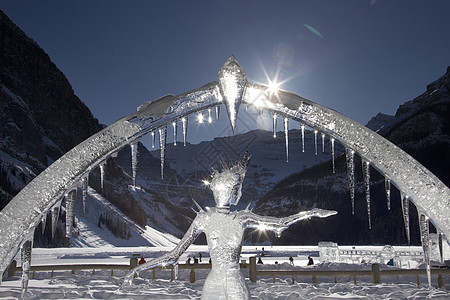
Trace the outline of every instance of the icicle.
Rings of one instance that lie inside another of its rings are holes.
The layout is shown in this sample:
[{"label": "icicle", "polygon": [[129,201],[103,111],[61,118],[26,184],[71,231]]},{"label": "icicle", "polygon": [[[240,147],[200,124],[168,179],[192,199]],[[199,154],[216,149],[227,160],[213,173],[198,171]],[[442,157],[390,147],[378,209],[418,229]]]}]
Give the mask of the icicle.
[{"label": "icicle", "polygon": [[176,146],[177,144],[177,120],[176,120],[172,122],[173,132],[173,145]]},{"label": "icicle", "polygon": [[27,291],[29,279],[29,274],[31,266],[32,245],[33,243],[32,239],[26,241],[22,244],[21,251],[22,273],[22,299],[26,299],[25,295]]},{"label": "icicle", "polygon": [[100,173],[101,185],[101,189],[103,189],[104,185],[104,170],[105,162],[101,162],[99,168],[100,166]]},{"label": "icicle", "polygon": [[401,192],[401,200],[403,216],[405,228],[408,244],[409,246],[410,244],[410,231],[409,212],[409,196],[405,195]]},{"label": "icicle", "polygon": [[369,229],[371,229],[371,218],[370,199],[370,162],[363,159],[362,166],[363,164],[363,173],[364,183],[365,193],[367,205],[368,221],[369,225]]},{"label": "icicle", "polygon": [[288,133],[289,127],[288,129],[289,123],[289,119],[286,117],[284,117],[284,127],[285,137],[286,155],[286,160],[288,163],[289,155],[289,146],[288,148],[289,142],[288,137]]},{"label": "icicle", "polygon": [[351,149],[347,148],[346,151],[346,155],[347,171],[350,194],[352,209],[352,214],[356,213],[355,212],[355,206],[354,202],[355,190],[354,179],[355,181],[354,168],[354,151]]},{"label": "icicle", "polygon": [[208,123],[211,124],[212,123],[212,119],[211,108],[208,108]]},{"label": "icicle", "polygon": [[47,213],[44,213],[43,217],[42,215],[41,223],[42,231],[42,236],[45,232],[46,223],[47,217]]},{"label": "icicle", "polygon": [[130,144],[131,148],[132,164],[132,172],[133,188],[136,188],[137,167],[138,146],[138,144],[137,142]]},{"label": "icicle", "polygon": [[161,168],[161,179],[164,179],[164,166],[165,154],[166,138],[167,130],[167,126],[158,129],[159,131],[160,152]]},{"label": "icicle", "polygon": [[441,232],[439,232],[438,237],[438,244],[440,256],[440,262],[443,263],[444,263],[443,248],[443,233]]},{"label": "icicle", "polygon": [[76,190],[71,190],[66,197],[66,237],[70,239],[72,232],[74,220],[74,215],[76,196]]},{"label": "icicle", "polygon": [[199,112],[197,116],[197,120],[199,124],[202,124],[204,120],[203,112]]},{"label": "icicle", "polygon": [[277,114],[275,113],[273,113],[273,138],[276,138],[277,122]]},{"label": "icicle", "polygon": [[203,208],[198,204],[198,202],[193,199],[192,199],[197,208],[198,208],[199,212],[204,212]]},{"label": "icicle", "polygon": [[86,206],[88,190],[88,175],[82,178],[82,190],[83,208],[83,212],[85,215],[86,211]]},{"label": "icicle", "polygon": [[152,148],[155,148],[155,133],[153,130],[151,133],[152,144]]},{"label": "icicle", "polygon": [[422,245],[426,267],[428,283],[428,284],[431,289],[431,275],[430,254],[430,249],[429,228],[429,218],[422,213],[420,213],[419,216],[419,222],[421,238]]},{"label": "icicle", "polygon": [[302,152],[305,152],[304,141],[305,125],[303,124],[301,124],[301,130],[302,146]]},{"label": "icicle", "polygon": [[183,138],[184,146],[186,146],[187,129],[188,119],[187,117],[183,117],[181,118],[182,124],[182,128]]},{"label": "icicle", "polygon": [[391,209],[390,204],[390,191],[391,181],[386,175],[385,178],[385,190],[387,201],[387,207],[389,211]]},{"label": "icicle", "polygon": [[314,132],[314,137],[315,151],[315,155],[319,154],[318,153],[317,148],[318,148],[317,143],[317,138],[318,130],[315,129]]},{"label": "icicle", "polygon": [[321,134],[322,142],[322,151],[324,154],[325,150],[325,144],[324,146],[325,140],[325,134],[323,133]]},{"label": "icicle", "polygon": [[334,140],[335,142],[334,138],[331,138],[331,147],[332,163],[332,169],[334,175],[335,172],[335,159],[334,144]]},{"label": "icicle", "polygon": [[52,223],[52,239],[54,239],[56,233],[57,225],[59,217],[61,201],[53,207],[51,211]]},{"label": "icicle", "polygon": [[218,106],[215,106],[215,110],[216,120],[219,120],[220,110],[220,105],[216,105]]}]

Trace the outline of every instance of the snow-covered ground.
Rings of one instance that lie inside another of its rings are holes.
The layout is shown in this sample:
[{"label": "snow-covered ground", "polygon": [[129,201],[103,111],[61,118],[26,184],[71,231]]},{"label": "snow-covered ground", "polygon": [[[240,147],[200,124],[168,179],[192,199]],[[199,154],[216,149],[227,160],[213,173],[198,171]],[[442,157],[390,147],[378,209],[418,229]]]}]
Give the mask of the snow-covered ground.
[{"label": "snow-covered ground", "polygon": [[[141,272],[140,277],[134,280],[131,286],[121,287],[126,271],[115,271],[114,276],[110,276],[110,270],[96,271],[94,276],[90,271],[77,271],[75,275],[68,271],[55,271],[53,279],[48,272],[36,272],[35,279],[30,280],[27,296],[28,299],[198,299],[201,295],[202,287],[209,270],[196,270],[196,283],[189,283],[189,270],[180,270],[177,280],[170,282],[170,271],[156,271],[156,280],[152,281],[152,272]],[[311,284],[311,277],[295,277],[295,285],[290,277],[277,277],[274,285],[272,277],[258,277],[257,283],[251,283],[248,279],[248,270],[242,270],[252,295],[252,299],[429,299],[450,299],[450,276],[444,276],[447,290],[437,289],[437,277],[433,276],[433,289],[428,289],[425,275],[420,277],[421,286],[417,286],[416,276],[401,276],[399,285],[394,277],[381,277],[382,284],[372,285],[370,277],[358,277],[356,286],[351,277],[338,277],[338,283],[334,283],[334,277],[318,277],[318,284]],[[172,248],[168,247],[104,247],[100,248],[33,249],[32,265],[37,265],[106,263],[128,265],[131,257],[143,254],[146,259],[160,255]],[[265,246],[266,256],[263,257],[264,265],[258,265],[258,269],[293,269],[342,270],[370,270],[371,265],[367,263],[358,264],[336,263],[319,263],[318,246],[300,247],[275,247]],[[5,278],[0,286],[0,299],[20,299],[21,287],[20,272],[15,277]],[[184,262],[190,257],[197,256],[201,252],[203,264],[209,260],[206,246],[192,245],[179,261]],[[261,254],[262,247],[244,246],[242,259]],[[308,255],[312,255],[316,263],[314,266],[306,266]],[[294,268],[288,264],[288,256],[294,257]],[[277,265],[270,264],[276,260],[280,263]],[[393,267],[383,265],[382,269]]]}]

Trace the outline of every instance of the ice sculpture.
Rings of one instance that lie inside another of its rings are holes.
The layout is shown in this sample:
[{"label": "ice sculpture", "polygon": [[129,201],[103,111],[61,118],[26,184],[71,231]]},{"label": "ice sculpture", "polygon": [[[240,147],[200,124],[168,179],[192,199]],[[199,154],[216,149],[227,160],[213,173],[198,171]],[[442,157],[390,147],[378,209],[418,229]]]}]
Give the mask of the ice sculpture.
[{"label": "ice sculpture", "polygon": [[242,192],[242,185],[250,160],[246,153],[242,159],[229,166],[223,163],[221,172],[214,170],[209,186],[213,194],[216,206],[205,211],[201,208],[190,227],[180,242],[173,250],[158,258],[149,261],[132,269],[125,279],[125,284],[130,284],[136,273],[158,266],[176,265],[178,259],[195,240],[202,231],[206,234],[209,251],[212,263],[211,270],[204,283],[201,299],[251,299],[243,277],[240,271],[239,262],[245,228],[250,228],[273,231],[279,234],[293,223],[313,217],[326,217],[336,214],[336,211],[317,209],[302,212],[283,218],[278,218],[258,215],[248,210],[230,212],[230,205],[238,205]]},{"label": "ice sculpture", "polygon": [[267,85],[250,83],[247,79],[244,71],[232,55],[218,73],[218,81],[210,82],[199,88],[177,95],[168,95],[141,105],[136,112],[122,118],[84,141],[69,151],[41,173],[19,192],[0,213],[0,273],[4,272],[18,251],[26,236],[34,230],[41,220],[44,213],[48,211],[87,173],[132,141],[167,125],[178,118],[185,117],[211,107],[224,104],[230,118],[230,124],[234,129],[240,104],[247,106],[254,106],[302,123],[321,132],[323,152],[325,135],[330,135],[338,141],[346,148],[350,148],[371,163],[372,167],[390,179],[392,184],[409,196],[410,201],[428,217],[432,220],[438,231],[444,233],[447,242],[450,237],[450,189],[433,174],[408,154],[392,143],[366,127],[331,109],[292,93],[280,90],[271,94]]}]

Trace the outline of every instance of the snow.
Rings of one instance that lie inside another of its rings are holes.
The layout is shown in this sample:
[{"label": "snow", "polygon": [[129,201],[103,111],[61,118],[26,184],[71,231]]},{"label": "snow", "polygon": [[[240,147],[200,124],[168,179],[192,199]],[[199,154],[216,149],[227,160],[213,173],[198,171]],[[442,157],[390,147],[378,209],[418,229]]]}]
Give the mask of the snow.
[{"label": "snow", "polygon": [[[48,272],[36,272],[35,279],[30,279],[28,288],[27,299],[171,299],[200,299],[202,287],[209,270],[196,270],[196,283],[189,283],[189,270],[179,270],[178,280],[170,281],[170,271],[156,271],[156,280],[152,281],[152,272],[143,272],[140,278],[136,278],[131,286],[120,289],[126,271],[114,271],[114,276],[110,276],[110,270],[98,271],[92,276],[92,271],[76,271],[75,276],[69,271],[55,271],[53,279]],[[396,277],[382,277],[379,285],[371,284],[371,277],[358,277],[356,286],[350,277],[338,277],[338,283],[334,283],[334,277],[317,277],[318,284],[311,284],[311,278],[297,276],[293,285],[290,277],[277,277],[274,285],[272,277],[258,277],[256,284],[248,281],[248,270],[242,270],[253,299],[430,299],[449,299],[450,295],[448,291],[437,289],[436,276],[433,277],[433,289],[426,288],[426,276],[421,276],[421,286],[417,287],[416,276],[400,276],[400,284],[396,284]],[[142,253],[146,258],[158,256],[171,248],[163,247],[103,247],[101,248],[77,248],[33,249],[32,265],[74,264],[91,263],[129,264],[129,258]],[[265,265],[259,265],[258,269],[290,269],[349,270],[370,269],[370,264],[324,263],[320,263],[317,255],[318,246],[280,246],[278,247],[264,247],[272,256],[263,259]],[[0,299],[20,299],[21,291],[20,272],[14,277],[5,279],[0,287]],[[191,246],[180,259],[180,263],[202,251],[204,263],[209,259],[206,246]],[[243,259],[259,253],[254,246],[243,246]],[[306,267],[306,255],[312,255],[317,265]],[[358,246],[359,249],[378,251],[380,247]],[[287,264],[288,256],[293,256],[296,267]],[[280,261],[280,265],[267,265],[275,257]],[[444,276],[447,290],[450,288],[450,276]],[[294,253],[302,254],[298,258]],[[393,267],[381,266],[382,269]]]}]

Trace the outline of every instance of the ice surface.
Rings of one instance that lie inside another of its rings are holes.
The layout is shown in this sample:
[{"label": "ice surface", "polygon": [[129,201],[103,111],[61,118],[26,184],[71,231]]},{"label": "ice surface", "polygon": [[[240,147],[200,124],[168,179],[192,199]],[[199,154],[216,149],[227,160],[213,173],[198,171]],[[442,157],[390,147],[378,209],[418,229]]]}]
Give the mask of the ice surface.
[{"label": "ice surface", "polygon": [[273,138],[276,138],[277,126],[277,117],[278,117],[276,113],[273,113]]},{"label": "ice surface", "polygon": [[159,135],[160,152],[161,168],[161,179],[164,179],[164,164],[165,158],[166,140],[167,130],[167,126],[162,127],[164,128],[160,128],[158,129]]},{"label": "ice surface", "polygon": [[350,195],[352,207],[352,214],[356,213],[354,209],[355,205],[354,200],[355,194],[355,184],[354,163],[354,151],[348,148],[347,147],[346,152],[347,176],[349,185],[349,187]]},{"label": "ice surface", "polygon": [[66,199],[66,237],[69,239],[72,233],[73,226],[75,215],[75,210],[76,194],[76,190],[71,190],[67,195],[65,199]]},{"label": "ice surface", "polygon": [[426,266],[428,281],[429,286],[431,289],[431,272],[430,251],[430,247],[429,230],[428,217],[426,217],[423,213],[419,212],[419,222],[421,238],[422,245],[424,254],[424,258]]},{"label": "ice surface", "polygon": [[370,162],[366,160],[363,159],[362,163],[363,173],[363,178],[365,194],[367,204],[367,208],[368,218],[369,229],[371,229],[371,212],[370,201],[371,203],[370,194]]},{"label": "ice surface", "polygon": [[182,117],[181,119],[182,123],[182,127],[183,141],[184,146],[186,146],[187,130],[188,118],[186,117]]},{"label": "ice surface", "polygon": [[284,117],[284,128],[285,138],[286,156],[286,162],[290,161],[289,160],[289,139],[288,135],[289,131],[289,119],[286,117]]},{"label": "ice surface", "polygon": [[387,207],[389,211],[391,208],[390,204],[391,194],[391,180],[387,177],[385,175],[385,190],[387,201]]},{"label": "ice surface", "polygon": [[22,273],[22,299],[26,299],[25,295],[27,291],[29,280],[29,275],[31,266],[32,248],[33,242],[32,238],[28,240],[27,240],[22,244],[21,251]]},{"label": "ice surface", "polygon": [[334,145],[335,143],[335,139],[333,138],[331,138],[331,148],[332,164],[332,171],[334,175],[335,172],[335,149]]},{"label": "ice surface", "polygon": [[131,150],[132,166],[132,174],[133,186],[135,189],[136,185],[137,169],[137,167],[138,146],[137,142],[135,142],[130,145]]},{"label": "ice surface", "polygon": [[409,212],[409,197],[401,192],[401,197],[402,211],[404,222],[405,229],[408,242],[408,245],[410,245],[410,231]]}]

